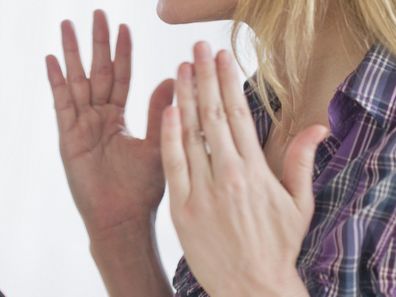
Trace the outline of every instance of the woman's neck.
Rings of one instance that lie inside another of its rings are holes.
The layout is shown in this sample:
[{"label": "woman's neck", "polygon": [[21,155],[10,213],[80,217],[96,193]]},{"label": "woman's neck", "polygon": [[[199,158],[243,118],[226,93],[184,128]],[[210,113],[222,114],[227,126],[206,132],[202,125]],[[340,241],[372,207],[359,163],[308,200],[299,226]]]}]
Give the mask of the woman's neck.
[{"label": "woman's neck", "polygon": [[[290,119],[284,118],[286,127],[290,127],[289,132],[294,135],[308,126],[315,124],[321,124],[329,127],[327,113],[328,105],[334,94],[337,87],[360,63],[368,49],[363,49],[355,44],[355,40],[349,30],[344,30],[339,21],[341,14],[334,13],[334,11],[329,11],[325,21],[322,27],[317,33],[316,38],[314,42],[310,65],[308,67],[306,79],[303,84],[302,94],[301,98],[296,98],[295,106],[296,118],[296,122],[292,125]],[[283,120],[281,114],[280,118]]]}]

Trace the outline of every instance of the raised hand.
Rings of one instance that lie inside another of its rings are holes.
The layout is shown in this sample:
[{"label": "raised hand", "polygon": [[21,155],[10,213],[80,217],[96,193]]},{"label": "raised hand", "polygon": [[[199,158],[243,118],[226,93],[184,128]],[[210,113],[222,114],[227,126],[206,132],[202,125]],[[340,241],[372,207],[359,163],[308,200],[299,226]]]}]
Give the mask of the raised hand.
[{"label": "raised hand", "polygon": [[[194,47],[194,64],[185,63],[180,66],[176,83],[177,107],[169,106],[164,113],[162,129],[162,152],[165,174],[169,184],[170,203],[172,218],[191,271],[208,294],[213,297],[254,296],[308,296],[308,292],[298,274],[295,263],[314,211],[314,197],[312,191],[312,170],[316,147],[328,131],[324,126],[314,125],[299,133],[291,142],[285,155],[282,185],[270,168],[259,144],[246,99],[239,86],[236,64],[228,51],[220,51],[215,60],[208,44],[202,41]],[[204,133],[204,139],[198,135],[201,129]],[[210,155],[205,151],[206,143],[209,147]]]},{"label": "raised hand", "polygon": [[67,78],[63,75],[57,60],[53,55],[46,58],[49,78],[53,93],[60,137],[60,150],[72,195],[83,218],[91,239],[101,239],[105,238],[124,225],[142,216],[150,216],[154,214],[163,195],[165,186],[160,153],[160,124],[162,112],[172,102],[173,92],[173,80],[167,80],[160,84],[154,92],[150,101],[148,129],[146,139],[138,139],[129,134],[125,125],[124,115],[131,77],[131,40],[127,25],[120,25],[114,62],[111,58],[111,52],[109,42],[109,30],[103,11],[95,11],[93,31],[93,57],[90,78],[86,77],[81,63],[76,36],[70,21],[63,21],[62,29],[63,48],[67,71]]}]

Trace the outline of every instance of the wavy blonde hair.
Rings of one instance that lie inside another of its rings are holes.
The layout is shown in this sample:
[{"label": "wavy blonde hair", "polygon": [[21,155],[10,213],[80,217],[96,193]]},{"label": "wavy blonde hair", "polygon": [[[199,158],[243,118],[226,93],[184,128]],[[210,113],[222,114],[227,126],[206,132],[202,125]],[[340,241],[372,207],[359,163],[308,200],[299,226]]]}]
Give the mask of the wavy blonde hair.
[{"label": "wavy blonde hair", "polygon": [[254,33],[251,40],[256,54],[258,68],[254,76],[249,79],[252,90],[256,91],[274,123],[282,126],[282,131],[288,134],[288,128],[278,121],[270,105],[270,93],[273,92],[277,97],[282,105],[282,109],[293,122],[295,118],[293,103],[301,94],[306,71],[310,61],[315,35],[329,8],[330,3],[338,5],[337,10],[341,15],[342,22],[337,24],[339,29],[350,31],[356,45],[366,50],[375,42],[380,42],[396,54],[396,0],[238,0],[233,19],[232,36],[232,45],[234,53],[241,68],[247,76],[247,71],[242,65],[241,59],[238,55],[237,42],[241,29],[246,22]]}]

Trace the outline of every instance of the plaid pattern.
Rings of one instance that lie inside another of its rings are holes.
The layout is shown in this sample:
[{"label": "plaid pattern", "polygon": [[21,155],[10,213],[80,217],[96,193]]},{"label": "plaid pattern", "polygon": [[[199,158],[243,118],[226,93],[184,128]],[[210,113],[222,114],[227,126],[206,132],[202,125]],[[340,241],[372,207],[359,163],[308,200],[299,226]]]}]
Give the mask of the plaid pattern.
[{"label": "plaid pattern", "polygon": [[[376,43],[368,52],[358,67],[338,86],[328,108],[328,112],[331,134],[319,144],[316,154],[313,178],[313,190],[316,202],[315,212],[296,264],[297,269],[312,297],[348,297],[367,296],[396,297],[396,122],[396,57],[382,45]],[[173,282],[177,291],[175,297],[204,297],[208,296],[191,273],[184,258],[181,258]],[[263,147],[272,121],[264,108],[257,95],[246,81],[244,88],[256,126],[258,138]],[[271,106],[275,111],[280,107],[279,99],[272,95]]]}]

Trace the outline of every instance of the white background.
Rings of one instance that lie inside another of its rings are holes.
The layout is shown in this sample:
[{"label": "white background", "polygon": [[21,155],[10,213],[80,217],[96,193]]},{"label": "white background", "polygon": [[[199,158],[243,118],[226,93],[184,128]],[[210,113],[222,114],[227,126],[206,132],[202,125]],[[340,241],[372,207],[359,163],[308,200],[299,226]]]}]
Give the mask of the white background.
[{"label": "white background", "polygon": [[[0,0],[0,190],[0,288],[8,297],[35,297],[106,296],[106,292],[88,249],[88,240],[84,227],[70,195],[58,150],[58,137],[52,98],[46,76],[44,57],[51,53],[57,55],[63,63],[59,23],[68,17],[75,23],[86,71],[90,65],[92,13],[95,8],[103,8],[107,13],[111,29],[113,45],[119,23],[126,23],[131,27],[134,44],[134,75],[132,92],[129,97],[126,116],[129,128],[134,136],[145,138],[148,101],[152,90],[159,82],[168,77],[175,77],[176,69],[181,62],[192,59],[191,49],[194,42],[203,39],[209,41],[214,49],[229,48],[230,22],[170,26],[160,21],[156,14],[156,0]],[[161,204],[157,222],[157,234],[163,263],[170,280],[182,253],[169,216],[167,196]]]}]

